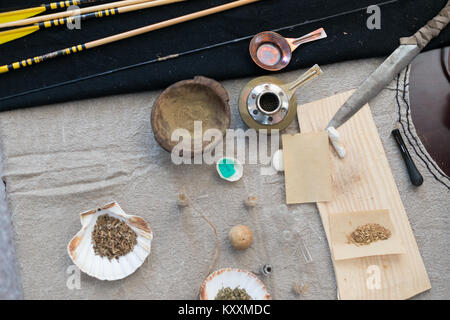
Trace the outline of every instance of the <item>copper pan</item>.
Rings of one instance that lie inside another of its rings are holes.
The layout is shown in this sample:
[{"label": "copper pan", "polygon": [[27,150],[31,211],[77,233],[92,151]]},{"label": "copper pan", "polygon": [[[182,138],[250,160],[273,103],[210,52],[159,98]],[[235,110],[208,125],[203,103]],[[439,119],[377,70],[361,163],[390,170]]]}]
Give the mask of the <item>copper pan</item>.
[{"label": "copper pan", "polygon": [[302,44],[322,39],[327,37],[324,29],[321,28],[299,38],[285,38],[276,32],[268,31],[257,34],[252,40],[249,48],[252,59],[258,66],[266,70],[273,71],[277,71],[286,67],[291,61],[293,51],[297,49]]}]

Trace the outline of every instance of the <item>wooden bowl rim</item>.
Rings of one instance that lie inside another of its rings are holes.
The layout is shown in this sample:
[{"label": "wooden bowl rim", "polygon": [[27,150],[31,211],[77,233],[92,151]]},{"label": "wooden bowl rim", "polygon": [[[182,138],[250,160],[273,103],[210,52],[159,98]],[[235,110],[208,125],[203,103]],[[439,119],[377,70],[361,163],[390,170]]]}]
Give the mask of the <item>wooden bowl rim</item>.
[{"label": "wooden bowl rim", "polygon": [[[231,120],[231,115],[229,103],[229,96],[225,88],[217,81],[213,79],[202,76],[197,76],[192,79],[184,80],[174,83],[165,89],[154,102],[151,113],[151,126],[156,140],[161,147],[170,153],[174,146],[172,146],[165,136],[161,135],[158,129],[157,121],[161,114],[157,111],[162,107],[162,99],[168,95],[174,90],[184,86],[193,86],[191,85],[203,86],[213,92],[214,92],[221,102],[221,108],[226,118],[226,125],[221,129],[224,137],[226,133],[226,129],[230,128]],[[201,151],[204,152],[207,147],[214,145],[220,142],[220,140],[203,146]],[[191,151],[192,157],[195,151]]]}]

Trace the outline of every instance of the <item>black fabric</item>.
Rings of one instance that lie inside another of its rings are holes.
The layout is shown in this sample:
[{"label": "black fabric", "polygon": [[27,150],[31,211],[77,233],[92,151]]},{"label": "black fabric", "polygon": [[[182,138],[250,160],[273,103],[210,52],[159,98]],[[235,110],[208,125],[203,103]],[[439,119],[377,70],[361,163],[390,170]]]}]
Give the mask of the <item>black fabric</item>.
[{"label": "black fabric", "polygon": [[[400,37],[411,35],[437,14],[448,0],[401,0],[381,6],[381,30],[369,30],[366,25],[369,14],[364,10],[311,23],[306,22],[375,4],[377,0],[263,0],[253,4],[157,31],[73,55],[60,58],[27,68],[0,75],[0,111],[107,95],[163,88],[179,80],[191,78],[196,75],[204,75],[218,80],[259,75],[269,73],[255,66],[249,55],[247,40],[158,63],[151,64],[110,74],[9,99],[4,98],[34,89],[43,88],[73,79],[84,77],[167,55],[185,51],[303,22],[301,26],[280,32],[284,37],[297,37],[323,26],[328,34],[327,39],[305,45],[295,52],[291,63],[284,71],[307,67],[316,63],[322,65],[339,61],[389,55],[398,45]],[[143,26],[228,2],[231,0],[191,0],[184,2],[117,16],[82,22],[82,30],[70,31],[64,26],[41,31],[18,40],[0,46],[0,66],[9,63]],[[44,0],[0,0],[0,11],[12,7],[28,7],[41,4]],[[450,28],[446,28],[426,49],[450,45]]]}]

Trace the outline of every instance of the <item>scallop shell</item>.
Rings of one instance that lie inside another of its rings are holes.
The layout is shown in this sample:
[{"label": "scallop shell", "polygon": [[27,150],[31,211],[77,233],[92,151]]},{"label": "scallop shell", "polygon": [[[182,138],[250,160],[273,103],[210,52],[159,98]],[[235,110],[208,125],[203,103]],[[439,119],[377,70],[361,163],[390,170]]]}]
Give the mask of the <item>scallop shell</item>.
[{"label": "scallop shell", "polygon": [[[216,169],[220,177],[225,180],[232,182],[235,182],[241,179],[243,175],[243,167],[242,163],[238,160],[230,157],[226,157],[219,159],[216,164]],[[235,173],[231,176],[227,178],[228,177],[223,176],[220,170],[219,165],[223,160],[231,161],[234,165]]]},{"label": "scallop shell", "polygon": [[[150,227],[144,219],[137,216],[127,215],[121,208],[118,203],[114,202],[100,208],[82,213],[80,217],[82,228],[68,244],[68,253],[75,265],[82,271],[93,277],[103,280],[109,280],[109,281],[122,279],[134,273],[144,262],[150,253],[153,236]],[[126,255],[115,259],[110,260],[106,257],[100,257],[94,253],[92,241],[92,232],[99,216],[106,214],[121,220],[128,224],[137,234],[137,243],[133,250]]]},{"label": "scallop shell", "polygon": [[250,272],[245,270],[233,268],[225,268],[216,271],[207,277],[201,286],[200,295],[200,300],[214,300],[220,290],[223,288],[229,287],[233,289],[237,287],[244,289],[253,300],[270,300],[271,297],[262,281],[257,278],[257,276]]}]

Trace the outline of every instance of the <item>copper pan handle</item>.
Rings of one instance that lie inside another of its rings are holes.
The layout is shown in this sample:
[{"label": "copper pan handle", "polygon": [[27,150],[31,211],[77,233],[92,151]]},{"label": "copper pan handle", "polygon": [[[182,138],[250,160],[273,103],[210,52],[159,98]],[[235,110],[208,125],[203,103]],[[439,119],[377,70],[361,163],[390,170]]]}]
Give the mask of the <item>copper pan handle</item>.
[{"label": "copper pan handle", "polygon": [[292,51],[296,50],[301,44],[303,44],[314,41],[326,38],[328,36],[323,28],[320,28],[308,34],[298,38],[286,38]]}]

